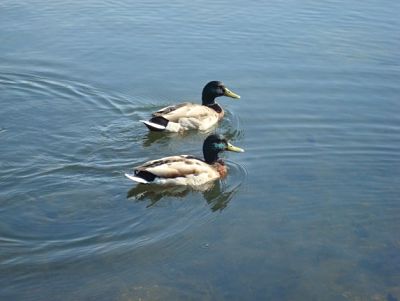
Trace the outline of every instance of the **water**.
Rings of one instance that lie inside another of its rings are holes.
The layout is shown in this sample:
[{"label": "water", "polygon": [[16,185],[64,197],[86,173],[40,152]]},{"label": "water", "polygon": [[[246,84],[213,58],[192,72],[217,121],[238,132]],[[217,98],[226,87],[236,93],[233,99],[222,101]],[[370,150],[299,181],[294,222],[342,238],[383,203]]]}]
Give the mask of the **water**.
[{"label": "water", "polygon": [[[395,1],[271,1],[267,2],[225,1],[133,1],[6,1],[0,3],[0,264],[0,300],[396,300],[400,300],[400,153],[400,73],[398,36],[400,5]],[[247,151],[242,154],[226,154],[231,173],[208,192],[152,190],[140,191],[122,175],[133,166],[153,158],[174,154],[200,154],[204,134],[168,135],[150,135],[138,121],[149,116],[152,111],[168,104],[188,100],[199,101],[202,86],[210,80],[223,80],[228,87],[242,96],[241,100],[220,99],[228,114],[218,130]]]}]

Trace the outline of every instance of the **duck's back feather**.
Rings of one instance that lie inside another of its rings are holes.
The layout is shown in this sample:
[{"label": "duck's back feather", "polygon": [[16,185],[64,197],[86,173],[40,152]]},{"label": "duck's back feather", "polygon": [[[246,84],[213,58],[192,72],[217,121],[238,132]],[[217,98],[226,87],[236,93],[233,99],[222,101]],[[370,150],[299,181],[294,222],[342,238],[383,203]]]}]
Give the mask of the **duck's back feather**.
[{"label": "duck's back feather", "polygon": [[162,115],[167,114],[180,108],[192,104],[188,102],[187,102],[179,104],[173,105],[172,105],[165,107],[157,111],[152,114],[154,116],[164,116]]},{"label": "duck's back feather", "polygon": [[223,109],[216,103],[208,106],[186,102],[179,104],[170,106],[163,108],[152,114],[153,117],[148,121],[142,121],[151,131],[161,131],[176,132],[188,130],[199,130],[204,131],[209,129],[217,123],[224,115]]},{"label": "duck's back feather", "polygon": [[192,156],[182,155],[180,156],[173,156],[167,157],[157,160],[150,161],[142,165],[135,168],[135,175],[139,176],[143,173],[149,173],[154,176],[154,180],[151,182],[162,184],[187,185],[200,185],[220,177],[218,171],[204,161]]},{"label": "duck's back feather", "polygon": [[182,118],[194,118],[203,119],[212,116],[218,119],[218,113],[213,109],[206,106],[197,104],[189,103],[185,103],[179,105],[167,107],[152,114],[155,116],[161,116],[173,122],[178,122]]}]

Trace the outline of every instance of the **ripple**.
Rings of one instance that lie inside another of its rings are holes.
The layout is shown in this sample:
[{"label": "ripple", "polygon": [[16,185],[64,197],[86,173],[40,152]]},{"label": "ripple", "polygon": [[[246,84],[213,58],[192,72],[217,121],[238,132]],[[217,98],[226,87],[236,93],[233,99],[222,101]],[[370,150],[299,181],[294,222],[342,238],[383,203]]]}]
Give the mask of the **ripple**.
[{"label": "ripple", "polygon": [[[0,175],[2,186],[7,189],[2,191],[1,211],[7,225],[1,229],[0,240],[4,249],[1,259],[2,264],[9,266],[28,264],[44,264],[74,262],[94,255],[111,254],[121,254],[164,241],[171,241],[180,234],[208,222],[214,218],[213,212],[226,208],[246,178],[246,170],[238,164],[228,161],[229,173],[227,179],[217,182],[205,191],[184,190],[179,192],[160,191],[158,195],[142,194],[133,201],[124,195],[127,183],[122,175],[122,171],[161,153],[199,153],[202,141],[208,134],[195,132],[184,135],[164,135],[154,140],[144,126],[137,121],[150,115],[157,106],[147,99],[147,105],[137,98],[102,90],[88,84],[55,74],[50,75],[12,72],[2,72],[0,76],[0,88],[6,92],[14,107],[3,121],[0,133],[8,144],[4,149],[5,160]],[[242,139],[243,135],[237,115],[226,109],[226,117],[218,130],[230,139]],[[13,118],[18,115],[27,122],[13,123]]]},{"label": "ripple", "polygon": [[20,92],[26,92],[28,96],[34,94],[44,95],[49,97],[48,102],[52,96],[60,99],[64,99],[76,102],[81,106],[83,106],[89,109],[97,109],[111,110],[117,113],[128,115],[132,115],[132,110],[131,105],[138,105],[140,102],[136,100],[134,104],[132,102],[127,96],[121,94],[106,92],[92,86],[69,79],[61,78],[49,78],[39,75],[23,73],[4,72],[0,74],[0,87],[5,90]]},{"label": "ripple", "polygon": [[241,120],[238,114],[235,112],[228,109],[223,109],[225,110],[225,114],[224,118],[221,123],[219,131],[229,140],[239,140],[243,138],[244,134],[244,132],[241,125]]},{"label": "ripple", "polygon": [[[207,222],[214,218],[213,212],[225,209],[245,180],[247,172],[241,165],[228,161],[229,175],[224,181],[217,181],[205,191],[200,192],[187,188],[180,188],[167,190],[145,189],[141,187],[142,191],[129,191],[128,198],[123,206],[110,205],[118,218],[111,221],[106,208],[97,208],[98,217],[85,217],[84,213],[94,209],[88,204],[81,204],[78,209],[77,204],[71,206],[67,204],[53,204],[58,200],[84,196],[94,198],[103,192],[99,191],[95,193],[88,187],[85,192],[82,188],[76,191],[65,190],[40,196],[46,202],[41,205],[43,210],[34,209],[26,214],[27,222],[33,227],[42,231],[38,232],[22,231],[18,227],[3,229],[0,239],[4,248],[3,256],[1,261],[3,265],[36,264],[65,263],[78,261],[91,256],[105,254],[123,254],[151,244],[159,243]],[[8,207],[9,213],[20,210],[20,205],[14,203]],[[59,213],[60,209],[69,211],[69,217]],[[53,233],[49,228],[58,229],[57,234]],[[77,209],[81,214],[74,213]],[[92,206],[96,203],[91,200]]]}]

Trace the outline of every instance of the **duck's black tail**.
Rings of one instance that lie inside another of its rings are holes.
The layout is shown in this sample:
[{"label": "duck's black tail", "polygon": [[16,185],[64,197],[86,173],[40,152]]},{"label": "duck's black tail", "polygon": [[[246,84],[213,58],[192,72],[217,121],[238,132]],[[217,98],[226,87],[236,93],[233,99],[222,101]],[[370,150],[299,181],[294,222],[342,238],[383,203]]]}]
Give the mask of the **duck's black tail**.
[{"label": "duck's black tail", "polygon": [[141,170],[139,171],[135,170],[133,174],[131,173],[125,173],[125,176],[133,181],[140,183],[147,184],[153,182],[156,177],[154,174],[145,170]]},{"label": "duck's black tail", "polygon": [[143,122],[150,131],[163,131],[166,129],[169,122],[170,121],[165,118],[160,116],[156,116],[147,121],[145,120],[141,120],[141,122]]}]

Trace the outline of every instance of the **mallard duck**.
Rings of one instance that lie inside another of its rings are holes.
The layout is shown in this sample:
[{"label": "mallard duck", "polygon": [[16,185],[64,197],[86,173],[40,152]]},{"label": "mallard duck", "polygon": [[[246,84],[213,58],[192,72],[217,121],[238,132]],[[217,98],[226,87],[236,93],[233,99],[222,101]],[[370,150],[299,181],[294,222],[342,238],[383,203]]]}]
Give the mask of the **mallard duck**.
[{"label": "mallard duck", "polygon": [[163,108],[152,114],[153,117],[149,120],[140,120],[146,125],[149,130],[154,131],[180,132],[187,130],[199,130],[204,131],[210,128],[223,118],[224,114],[224,111],[220,105],[214,101],[216,97],[225,96],[237,99],[241,97],[231,91],[220,81],[211,81],[204,86],[202,93],[202,105],[188,102],[170,106]]},{"label": "mallard duck", "polygon": [[223,151],[244,152],[244,150],[231,144],[223,137],[219,135],[213,134],[206,138],[203,144],[203,150],[204,160],[188,155],[181,155],[165,157],[160,159],[147,162],[142,165],[135,168],[133,174],[127,173],[124,175],[128,178],[139,183],[147,184],[151,183],[165,185],[185,185],[194,187],[202,185],[214,180],[225,177],[227,173],[227,168],[222,159],[219,159],[218,154]]}]

